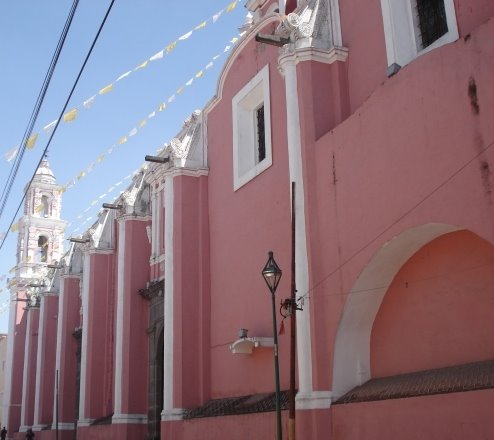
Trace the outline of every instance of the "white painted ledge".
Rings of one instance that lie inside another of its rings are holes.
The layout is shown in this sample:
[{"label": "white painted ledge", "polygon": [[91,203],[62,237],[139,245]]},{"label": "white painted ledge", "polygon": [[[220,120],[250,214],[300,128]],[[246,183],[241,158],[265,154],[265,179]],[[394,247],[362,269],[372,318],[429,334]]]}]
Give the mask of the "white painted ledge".
[{"label": "white painted ledge", "polygon": [[112,418],[112,424],[147,424],[148,422],[147,415],[145,414],[115,414]]},{"label": "white painted ledge", "polygon": [[297,393],[296,398],[296,409],[299,410],[328,409],[331,405],[332,398],[332,391],[312,391],[305,393]]},{"label": "white painted ledge", "polygon": [[184,410],[179,408],[172,408],[174,409],[162,411],[161,416],[161,421],[178,421],[183,419]]}]

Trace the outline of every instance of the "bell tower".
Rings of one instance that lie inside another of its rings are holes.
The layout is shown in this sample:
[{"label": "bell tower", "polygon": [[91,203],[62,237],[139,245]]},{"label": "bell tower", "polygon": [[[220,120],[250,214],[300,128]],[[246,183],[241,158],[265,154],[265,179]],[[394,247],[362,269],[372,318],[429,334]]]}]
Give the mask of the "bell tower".
[{"label": "bell tower", "polygon": [[20,221],[17,252],[17,273],[18,281],[23,278],[36,278],[43,275],[47,265],[59,261],[63,250],[63,233],[66,222],[60,219],[62,187],[56,184],[55,178],[47,160],[45,158],[39,166],[34,178],[27,190],[24,205],[24,214]]}]

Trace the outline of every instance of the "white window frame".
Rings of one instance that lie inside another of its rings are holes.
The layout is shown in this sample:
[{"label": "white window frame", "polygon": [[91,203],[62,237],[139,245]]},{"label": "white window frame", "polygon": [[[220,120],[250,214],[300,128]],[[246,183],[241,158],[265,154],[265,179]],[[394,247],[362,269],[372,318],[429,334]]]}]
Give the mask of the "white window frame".
[{"label": "white window frame", "polygon": [[426,48],[422,49],[418,47],[418,30],[414,18],[414,8],[416,0],[381,0],[381,6],[383,19],[386,49],[389,69],[395,65],[402,67],[421,55],[453,41],[457,40],[459,37],[455,11],[454,0],[443,0],[445,8],[448,32]]},{"label": "white window frame", "polygon": [[[262,69],[232,98],[233,132],[233,186],[235,191],[263,172],[272,165],[271,123],[270,106],[269,66],[267,65]],[[257,163],[257,130],[256,111],[262,104],[264,107],[265,159]]]}]

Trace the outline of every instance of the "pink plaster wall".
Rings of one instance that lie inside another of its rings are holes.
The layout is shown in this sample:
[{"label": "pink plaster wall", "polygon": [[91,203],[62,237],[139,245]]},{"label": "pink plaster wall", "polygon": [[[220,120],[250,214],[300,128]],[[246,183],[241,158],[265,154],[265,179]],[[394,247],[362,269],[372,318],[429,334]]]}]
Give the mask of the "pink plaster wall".
[{"label": "pink plaster wall", "polygon": [[[494,166],[494,131],[491,119],[494,109],[494,92],[490,80],[494,71],[494,50],[490,42],[494,37],[494,24],[492,20],[474,31],[467,41],[460,40],[422,56],[379,87],[359,110],[313,145],[313,138],[302,138],[302,145],[308,145],[303,154],[306,177],[306,193],[311,290],[314,359],[314,380],[317,388],[326,389],[330,386],[334,339],[347,294],[361,272],[380,248],[389,240],[409,228],[433,222],[455,225],[472,231],[494,243],[491,170]],[[471,78],[475,79],[480,110],[475,114],[468,91]]]},{"label": "pink plaster wall", "polygon": [[[16,302],[16,322],[14,326],[14,335],[10,335],[14,338],[13,356],[12,363],[11,378],[6,378],[6,380],[11,380],[11,393],[9,405],[9,416],[7,423],[9,433],[17,432],[21,424],[21,411],[22,397],[23,379],[24,357],[26,338],[27,315],[24,311],[25,302]],[[18,297],[25,297],[24,292],[19,292]]]},{"label": "pink plaster wall", "polygon": [[39,402],[39,410],[37,423],[44,424],[51,424],[53,420],[53,405],[54,399],[55,377],[56,346],[57,330],[58,302],[58,296],[51,295],[47,295],[43,298],[44,304],[44,319],[39,325],[41,339],[45,342],[41,346],[40,352],[41,360],[40,368],[43,373],[40,376],[40,387],[39,385],[40,395],[35,397]]},{"label": "pink plaster wall", "polygon": [[59,421],[62,423],[72,423],[75,421],[76,399],[76,394],[77,348],[77,342],[73,334],[74,330],[78,327],[79,323],[80,303],[80,278],[67,276],[60,281],[64,283],[63,292],[63,309],[59,310],[59,319],[62,319],[61,342],[59,388]]},{"label": "pink plaster wall", "polygon": [[[161,431],[161,439],[189,439],[214,440],[221,438],[233,439],[237,440],[268,439],[276,438],[276,412],[266,412],[266,413],[219,417],[203,418],[187,420],[180,422],[162,422]],[[287,414],[284,410],[282,413],[282,428],[286,439],[287,427]]]},{"label": "pink plaster wall", "polygon": [[88,312],[84,319],[84,324],[87,328],[86,391],[85,410],[84,417],[95,419],[111,414],[113,410],[114,350],[115,289],[114,278],[114,254],[97,253],[90,256],[89,299]]},{"label": "pink plaster wall", "polygon": [[198,177],[176,176],[174,180],[174,271],[173,275],[174,293],[174,407],[187,408],[199,405],[209,399],[210,391],[209,363],[210,329],[209,273],[208,268],[209,261],[208,186],[206,177]]},{"label": "pink plaster wall", "polygon": [[34,413],[36,377],[37,355],[39,323],[39,308],[30,308],[28,311],[28,324],[26,330],[26,340],[28,359],[26,359],[24,366],[27,370],[27,382],[24,383],[26,400],[25,402],[24,418],[21,422],[21,425],[28,426],[32,426],[34,423]]},{"label": "pink plaster wall", "polygon": [[494,326],[492,315],[494,308],[494,293],[491,287],[494,283],[494,247],[468,231],[461,231],[448,234],[438,238],[417,252],[403,267],[396,276],[387,292],[374,322],[371,343],[371,359],[372,377],[378,377],[447,366],[494,358],[494,348],[491,343]]},{"label": "pink plaster wall", "polygon": [[149,268],[150,246],[146,231],[147,222],[141,221],[125,220],[125,239],[124,308],[123,342],[122,353],[123,358],[122,371],[122,414],[147,414],[147,398],[149,354],[147,329],[149,325],[149,303],[138,295],[138,290],[144,288],[149,278]]},{"label": "pink plaster wall", "polygon": [[[250,336],[273,336],[270,294],[261,275],[261,271],[267,260],[267,251],[273,250],[278,263],[285,272],[277,292],[277,303],[289,295],[290,241],[290,202],[286,128],[285,87],[277,68],[278,52],[276,48],[251,41],[238,53],[234,53],[235,60],[225,77],[221,101],[208,113],[209,209],[210,235],[211,306],[211,398],[264,392],[274,390],[272,349],[258,349],[250,356],[232,355],[228,346],[236,340],[239,328],[248,328]],[[232,112],[232,97],[267,63],[270,67],[271,120],[273,155],[273,165],[268,169],[235,192],[233,191]],[[281,384],[284,389],[288,387],[288,336],[280,337]],[[261,32],[272,32],[274,28],[271,24]]]},{"label": "pink plaster wall", "polygon": [[332,407],[332,422],[333,426],[331,438],[335,440],[351,440],[355,439],[378,440],[394,439],[407,440],[420,440],[425,439],[432,440],[489,439],[494,438],[494,426],[492,422],[491,409],[494,403],[494,390],[485,390],[460,393],[455,393],[403,399],[398,399],[352,404],[336,405]]}]

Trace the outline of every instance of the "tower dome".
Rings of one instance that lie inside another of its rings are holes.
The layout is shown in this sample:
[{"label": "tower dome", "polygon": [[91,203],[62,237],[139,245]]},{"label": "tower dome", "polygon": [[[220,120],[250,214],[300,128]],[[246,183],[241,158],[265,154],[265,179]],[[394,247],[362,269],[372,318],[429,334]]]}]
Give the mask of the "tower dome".
[{"label": "tower dome", "polygon": [[55,178],[53,173],[50,167],[49,162],[45,159],[43,159],[38,168],[35,174],[33,181],[37,182],[54,183],[55,183]]}]

